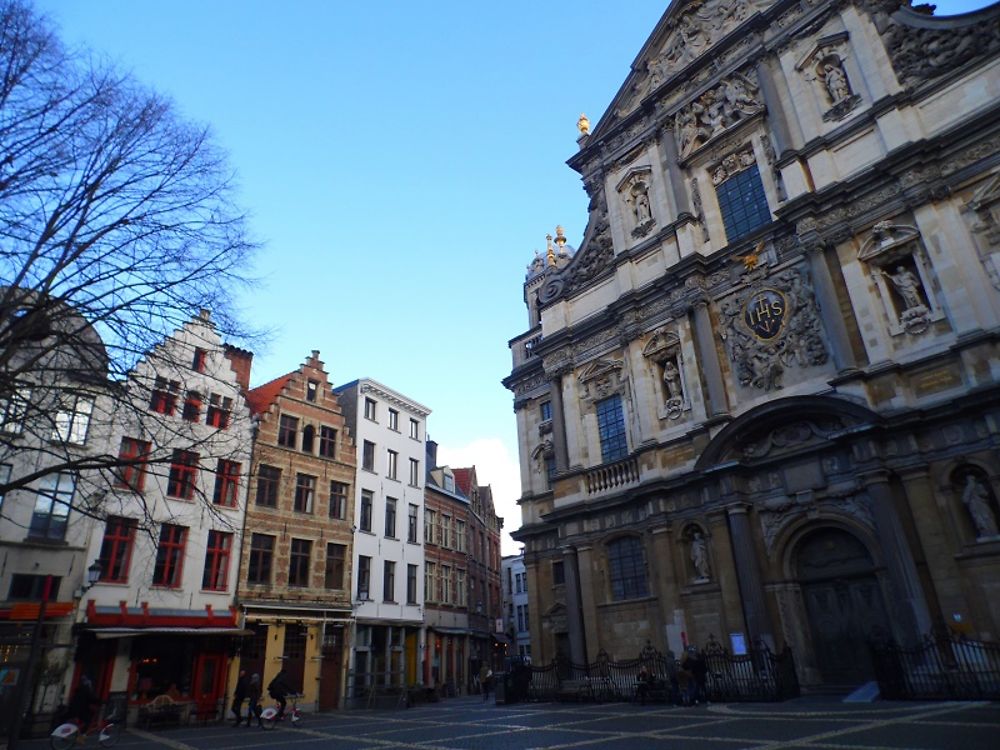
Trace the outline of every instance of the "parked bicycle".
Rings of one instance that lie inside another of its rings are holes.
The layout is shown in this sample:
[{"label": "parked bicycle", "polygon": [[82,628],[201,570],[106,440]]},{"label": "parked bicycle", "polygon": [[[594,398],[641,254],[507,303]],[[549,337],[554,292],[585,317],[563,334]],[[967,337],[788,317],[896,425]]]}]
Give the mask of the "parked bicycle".
[{"label": "parked bicycle", "polygon": [[[82,728],[76,720],[61,723],[50,733],[50,745],[53,750],[68,750],[78,744],[78,739]],[[121,735],[123,722],[117,713],[113,712],[98,723],[99,730],[97,734],[98,742],[101,747],[111,747],[117,743]]]},{"label": "parked bicycle", "polygon": [[279,720],[284,720],[288,721],[293,725],[299,722],[301,718],[301,713],[296,702],[303,694],[290,693],[286,696],[287,700],[286,710],[283,719],[279,719],[280,703],[276,702],[274,706],[270,706],[264,709],[260,716],[261,725],[266,729],[273,729]]}]

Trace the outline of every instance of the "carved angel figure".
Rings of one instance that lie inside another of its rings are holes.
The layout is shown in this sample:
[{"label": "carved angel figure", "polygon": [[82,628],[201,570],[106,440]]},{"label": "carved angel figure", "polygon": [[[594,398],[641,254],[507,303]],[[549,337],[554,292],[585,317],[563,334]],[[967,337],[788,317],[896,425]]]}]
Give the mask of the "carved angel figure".
[{"label": "carved angel figure", "polygon": [[963,491],[962,500],[966,507],[975,526],[978,537],[990,537],[1000,534],[997,522],[989,502],[989,490],[976,475],[971,474],[966,477],[966,484]]}]

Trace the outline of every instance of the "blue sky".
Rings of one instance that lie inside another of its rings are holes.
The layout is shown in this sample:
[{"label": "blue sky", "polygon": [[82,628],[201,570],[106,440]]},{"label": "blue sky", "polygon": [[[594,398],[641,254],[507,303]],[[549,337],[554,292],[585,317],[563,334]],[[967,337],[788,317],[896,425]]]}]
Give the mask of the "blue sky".
[{"label": "blue sky", "polygon": [[[184,117],[211,125],[217,143],[229,152],[253,232],[265,244],[252,274],[263,279],[261,287],[242,301],[250,323],[276,331],[268,348],[256,350],[253,385],[295,369],[313,349],[319,349],[334,383],[370,376],[432,408],[428,434],[440,443],[439,461],[456,466],[477,464],[481,482],[490,482],[508,530],[519,525],[516,433],[511,394],[499,384],[511,365],[507,341],[528,328],[521,292],[525,267],[558,223],[564,225],[571,245],[577,245],[585,228],[587,199],[577,175],[563,163],[576,151],[576,118],[585,111],[595,124],[628,73],[629,66],[668,4],[662,0],[629,0],[623,3],[558,0],[481,3],[462,1],[356,3],[343,0],[173,0],[169,2],[36,0],[70,46],[87,46],[174,100]],[[985,1],[938,2],[938,15],[983,7]],[[505,538],[504,553],[515,550]]]}]

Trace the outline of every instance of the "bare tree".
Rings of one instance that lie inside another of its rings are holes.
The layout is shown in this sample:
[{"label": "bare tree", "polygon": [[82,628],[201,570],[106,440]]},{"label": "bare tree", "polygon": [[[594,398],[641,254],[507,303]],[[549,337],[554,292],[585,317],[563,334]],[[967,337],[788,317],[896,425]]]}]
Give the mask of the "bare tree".
[{"label": "bare tree", "polygon": [[[151,382],[136,386],[135,365],[155,350],[161,359],[169,354],[156,345],[205,310],[212,310],[212,327],[227,341],[246,342],[250,333],[238,324],[234,293],[248,282],[247,270],[255,244],[248,238],[245,217],[233,202],[233,178],[223,153],[213,144],[206,129],[180,120],[169,101],[86,53],[68,51],[56,37],[49,22],[21,0],[0,0],[0,496],[60,473],[100,470],[111,480],[123,465],[169,461],[169,451],[131,458],[121,456],[116,446],[84,452],[74,438],[74,417],[97,418],[92,402],[104,396],[114,402],[118,421],[123,408],[148,422],[162,417],[150,409]],[[102,516],[96,503],[88,500],[73,509]],[[167,419],[147,429],[151,435],[176,428]],[[42,460],[23,461],[26,451],[45,456]]]}]

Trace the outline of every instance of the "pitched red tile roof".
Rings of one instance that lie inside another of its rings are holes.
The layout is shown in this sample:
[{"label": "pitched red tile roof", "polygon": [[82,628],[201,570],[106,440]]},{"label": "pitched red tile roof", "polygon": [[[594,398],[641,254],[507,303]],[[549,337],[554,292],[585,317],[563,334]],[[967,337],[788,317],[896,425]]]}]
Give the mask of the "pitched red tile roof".
[{"label": "pitched red tile roof", "polygon": [[246,399],[252,414],[259,414],[267,410],[284,388],[295,373],[289,373],[248,391]]},{"label": "pitched red tile roof", "polygon": [[455,468],[452,470],[454,475],[456,486],[466,497],[471,497],[472,478],[476,469],[472,467],[470,468]]}]

